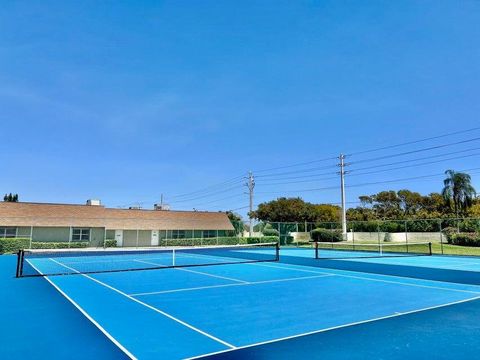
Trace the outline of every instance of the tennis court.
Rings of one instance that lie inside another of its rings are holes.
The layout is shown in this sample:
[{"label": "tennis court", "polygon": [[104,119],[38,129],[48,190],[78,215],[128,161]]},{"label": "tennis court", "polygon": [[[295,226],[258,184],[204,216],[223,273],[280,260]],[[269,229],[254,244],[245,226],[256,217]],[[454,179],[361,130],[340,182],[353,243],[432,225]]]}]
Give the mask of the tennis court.
[{"label": "tennis court", "polygon": [[[101,252],[39,252],[25,256],[24,275],[49,274],[72,274],[67,276],[50,276],[44,277],[62,296],[77,308],[110,341],[122,351],[126,357],[142,359],[159,358],[171,359],[211,357],[227,358],[238,357],[286,358],[306,351],[300,342],[312,336],[328,335],[342,330],[357,332],[357,336],[371,327],[380,331],[390,322],[427,314],[434,320],[439,312],[457,306],[476,304],[475,300],[480,299],[480,287],[470,283],[435,281],[415,276],[390,276],[378,273],[324,267],[329,260],[315,259],[313,249],[281,249],[279,262],[275,247],[269,244],[265,246],[233,247],[224,248]],[[405,267],[440,267],[440,257],[444,263],[444,269],[460,260],[455,258],[428,256],[404,256],[338,260],[347,264],[374,264],[381,267],[390,261]],[[477,266],[480,260],[466,257],[462,262]],[[325,352],[304,353],[305,357],[326,356]],[[270,356],[262,352],[265,347],[284,350],[280,352],[269,351]],[[328,358],[341,358],[339,349]],[[363,355],[373,349],[365,348]],[[137,271],[118,271],[133,268]]]}]

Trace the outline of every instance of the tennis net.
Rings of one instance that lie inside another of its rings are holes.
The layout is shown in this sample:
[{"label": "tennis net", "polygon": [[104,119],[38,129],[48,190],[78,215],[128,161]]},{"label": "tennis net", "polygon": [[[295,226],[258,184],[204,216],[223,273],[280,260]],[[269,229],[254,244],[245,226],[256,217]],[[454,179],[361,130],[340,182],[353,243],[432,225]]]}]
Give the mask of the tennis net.
[{"label": "tennis net", "polygon": [[315,242],[315,259],[337,259],[360,258],[394,257],[417,256],[425,256],[432,255],[431,243],[391,243],[385,244],[383,243],[371,244],[339,242],[340,243],[328,242]]},{"label": "tennis net", "polygon": [[116,249],[92,249],[22,250],[18,252],[17,271],[17,277],[44,276],[114,272],[157,269],[243,263],[273,261],[279,261],[279,245],[275,243],[263,243],[259,244],[201,247],[165,248],[133,249],[120,248]]}]

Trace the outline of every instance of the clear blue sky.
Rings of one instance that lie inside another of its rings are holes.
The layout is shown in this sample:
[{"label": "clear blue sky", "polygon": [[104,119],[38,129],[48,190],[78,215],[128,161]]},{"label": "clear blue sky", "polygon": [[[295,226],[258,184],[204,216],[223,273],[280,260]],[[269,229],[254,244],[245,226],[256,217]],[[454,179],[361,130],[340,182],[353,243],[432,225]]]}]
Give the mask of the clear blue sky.
[{"label": "clear blue sky", "polygon": [[[276,167],[385,146],[480,126],[480,2],[476,1],[431,1],[134,1],[115,2],[81,1],[3,1],[0,11],[0,119],[1,125],[0,158],[3,165],[0,187],[2,192],[19,192],[22,201],[38,201],[83,203],[88,197],[100,198],[108,206],[128,205],[137,201],[149,208],[163,192],[174,208],[233,209],[248,205],[241,184],[214,186],[199,199],[172,196],[201,189],[253,170]],[[339,189],[303,192],[297,190],[337,186],[338,179],[302,178],[311,182],[274,185],[259,177],[257,181],[257,202],[285,194],[319,202],[339,202]],[[480,155],[411,168],[347,178],[350,185],[439,173],[447,168],[462,169],[480,167]],[[441,190],[441,178],[357,187],[348,190],[348,200],[385,189],[409,188],[425,193]],[[356,157],[364,159],[477,137],[479,130]],[[480,148],[480,140],[412,155],[410,159]],[[365,164],[364,166],[403,160],[406,156]],[[472,173],[476,187],[480,188],[479,175]],[[333,160],[312,167],[334,166]],[[285,169],[291,171],[307,169],[313,165]]]}]

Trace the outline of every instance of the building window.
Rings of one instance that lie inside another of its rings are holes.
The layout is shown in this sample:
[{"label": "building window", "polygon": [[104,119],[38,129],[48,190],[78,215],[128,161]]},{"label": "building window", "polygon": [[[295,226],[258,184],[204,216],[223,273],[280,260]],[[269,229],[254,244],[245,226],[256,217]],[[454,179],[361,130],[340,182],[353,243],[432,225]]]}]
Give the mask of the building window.
[{"label": "building window", "polygon": [[213,238],[217,236],[216,231],[214,230],[204,230],[203,233],[203,238]]},{"label": "building window", "polygon": [[73,228],[72,233],[72,241],[86,241],[84,242],[90,241],[90,229],[86,228]]},{"label": "building window", "polygon": [[184,239],[186,235],[185,232],[185,230],[172,230],[172,238],[175,239]]},{"label": "building window", "polygon": [[15,227],[0,227],[0,238],[15,238],[17,235],[17,228]]}]

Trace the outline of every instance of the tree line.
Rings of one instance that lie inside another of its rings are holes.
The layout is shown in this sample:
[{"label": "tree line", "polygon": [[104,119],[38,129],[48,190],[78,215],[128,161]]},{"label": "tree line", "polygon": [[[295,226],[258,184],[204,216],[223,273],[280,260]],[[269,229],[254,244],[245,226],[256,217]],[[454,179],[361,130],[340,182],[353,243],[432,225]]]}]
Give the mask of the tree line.
[{"label": "tree line", "polygon": [[[354,221],[392,220],[407,219],[427,219],[461,217],[480,217],[480,201],[476,196],[476,192],[472,184],[470,175],[448,170],[443,183],[443,188],[441,192],[435,192],[425,195],[406,189],[397,191],[389,190],[370,195],[359,196],[360,206],[347,209],[347,221]],[[275,200],[259,204],[257,209],[248,215],[261,221],[272,222],[339,222],[341,218],[341,208],[335,205],[309,203],[298,197],[292,198],[282,197]]]}]

